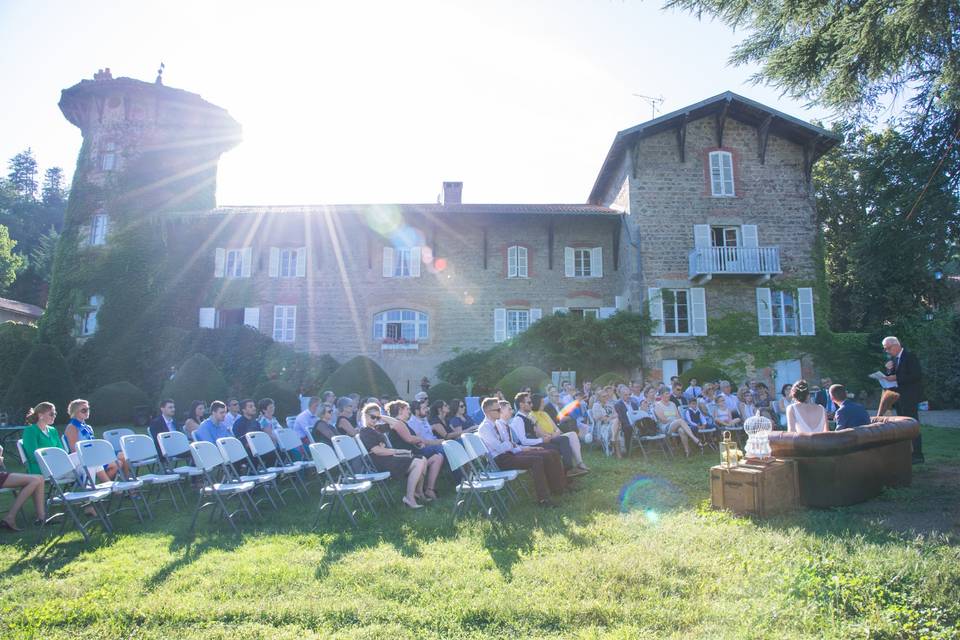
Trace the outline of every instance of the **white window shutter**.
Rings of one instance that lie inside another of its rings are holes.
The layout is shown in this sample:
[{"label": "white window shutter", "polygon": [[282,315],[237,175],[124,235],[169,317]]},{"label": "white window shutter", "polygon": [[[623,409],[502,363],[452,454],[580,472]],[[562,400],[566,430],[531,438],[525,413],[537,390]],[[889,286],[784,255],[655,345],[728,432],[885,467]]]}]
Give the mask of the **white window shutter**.
[{"label": "white window shutter", "polygon": [[728,152],[721,152],[720,155],[722,171],[723,187],[723,194],[729,196],[735,196],[733,169],[732,162],[732,154]]},{"label": "white window shutter", "polygon": [[531,308],[529,312],[529,323],[532,324],[537,321],[541,319],[542,315],[542,308]]},{"label": "white window shutter", "polygon": [[216,278],[220,278],[224,277],[225,259],[225,250],[222,248],[216,248],[215,253],[215,271],[214,275]]},{"label": "white window shutter", "polygon": [[251,276],[252,268],[252,247],[245,247],[242,252],[242,272],[241,276],[246,278]]},{"label": "white window shutter", "polygon": [[615,307],[600,307],[598,311],[598,319],[606,319],[611,317],[619,310]]},{"label": "white window shutter", "polygon": [[411,256],[410,261],[410,273],[411,277],[420,277],[421,273],[421,247],[417,246],[411,248],[410,253]]},{"label": "white window shutter", "polygon": [[259,329],[259,321],[260,311],[259,307],[248,307],[244,309],[244,324],[253,328]]},{"label": "white window shutter", "polygon": [[506,308],[496,308],[494,311],[494,342],[503,342],[506,338]]},{"label": "white window shutter", "polygon": [[711,193],[715,196],[723,195],[723,189],[722,172],[720,164],[720,152],[711,152],[709,155],[709,167],[711,179]]},{"label": "white window shutter", "polygon": [[565,273],[565,277],[574,277],[574,249],[571,247],[565,247],[564,251]]},{"label": "white window shutter", "polygon": [[394,249],[391,247],[383,247],[382,274],[384,278],[389,278],[394,276]]},{"label": "white window shutter", "polygon": [[508,273],[508,277],[512,278],[518,275],[518,246],[510,246],[507,251]]},{"label": "white window shutter", "polygon": [[595,247],[591,249],[591,277],[602,278],[603,276],[603,268],[602,247]]},{"label": "white window shutter", "polygon": [[691,334],[695,336],[707,336],[707,317],[705,299],[705,288],[690,288],[691,308]]},{"label": "white window shutter", "polygon": [[199,308],[199,328],[215,328],[215,320],[216,312],[215,308]]},{"label": "white window shutter", "polygon": [[523,278],[528,278],[528,251],[526,247],[517,247],[517,276]]},{"label": "white window shutter", "polygon": [[711,237],[710,226],[705,224],[694,225],[694,242],[695,248],[709,248],[711,245]]},{"label": "white window shutter", "polygon": [[553,307],[553,312],[555,315],[559,313],[559,314],[566,315],[569,311],[568,307]]},{"label": "white window shutter", "polygon": [[815,326],[814,309],[813,292],[812,288],[798,288],[798,309],[799,315],[800,335],[815,335]]},{"label": "white window shutter", "polygon": [[758,247],[758,236],[757,225],[742,225],[741,228],[742,246],[748,248],[754,248]]},{"label": "white window shutter", "polygon": [[658,336],[664,334],[663,311],[663,302],[660,288],[650,287],[648,290],[649,315],[654,324],[652,328],[652,335]]},{"label": "white window shutter", "polygon": [[764,336],[773,335],[772,302],[770,288],[757,288],[756,292],[757,312],[759,335]]},{"label": "white window shutter", "polygon": [[626,301],[626,296],[615,296],[615,309],[620,310],[624,310],[627,308]]},{"label": "white window shutter", "polygon": [[305,277],[306,275],[307,247],[299,247],[297,250],[296,273],[296,277]]},{"label": "white window shutter", "polygon": [[270,278],[275,278],[279,276],[279,263],[280,249],[277,247],[270,247],[269,268],[268,274]]}]

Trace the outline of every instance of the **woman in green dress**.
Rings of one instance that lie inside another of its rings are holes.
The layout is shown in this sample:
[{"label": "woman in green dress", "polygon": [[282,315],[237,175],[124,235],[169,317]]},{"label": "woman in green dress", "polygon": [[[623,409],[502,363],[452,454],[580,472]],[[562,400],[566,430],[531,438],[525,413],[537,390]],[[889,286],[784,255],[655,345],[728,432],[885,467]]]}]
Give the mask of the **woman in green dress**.
[{"label": "woman in green dress", "polygon": [[55,407],[51,402],[42,402],[28,412],[26,419],[28,425],[22,433],[23,447],[27,460],[28,473],[33,474],[41,473],[35,454],[36,450],[47,447],[57,447],[63,449],[63,444],[53,423],[57,415]]}]

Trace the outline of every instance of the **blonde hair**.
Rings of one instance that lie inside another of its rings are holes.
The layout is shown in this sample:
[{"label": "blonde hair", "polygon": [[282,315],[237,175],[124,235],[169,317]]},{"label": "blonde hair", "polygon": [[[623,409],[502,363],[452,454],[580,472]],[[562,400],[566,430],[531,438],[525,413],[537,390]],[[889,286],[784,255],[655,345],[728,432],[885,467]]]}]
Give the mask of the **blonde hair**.
[{"label": "blonde hair", "polygon": [[84,399],[75,399],[69,403],[67,413],[73,418],[79,410],[83,405],[89,405],[88,401]]},{"label": "blonde hair", "polygon": [[48,413],[52,410],[55,410],[55,404],[48,402],[41,402],[29,410],[25,417],[25,422],[28,424],[36,424],[39,415]]}]

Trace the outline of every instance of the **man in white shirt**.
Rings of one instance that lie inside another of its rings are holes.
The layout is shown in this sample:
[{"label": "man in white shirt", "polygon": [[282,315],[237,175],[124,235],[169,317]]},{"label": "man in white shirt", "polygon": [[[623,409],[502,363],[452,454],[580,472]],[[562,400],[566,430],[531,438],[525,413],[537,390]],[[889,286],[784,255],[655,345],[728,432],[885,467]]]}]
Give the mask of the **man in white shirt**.
[{"label": "man in white shirt", "polygon": [[432,430],[428,419],[429,411],[429,407],[427,399],[413,401],[411,408],[412,415],[407,421],[407,423],[417,436],[425,440],[434,440],[438,438]]},{"label": "man in white shirt", "polygon": [[240,415],[240,406],[238,398],[230,398],[227,402],[227,412],[225,415],[223,422],[227,429],[232,433],[234,423]]},{"label": "man in white shirt", "polygon": [[574,471],[575,467],[574,456],[570,442],[566,435],[561,433],[545,438],[537,437],[532,420],[527,416],[532,407],[532,401],[530,393],[522,392],[515,396],[516,414],[509,423],[513,440],[524,447],[537,447],[545,449],[554,449],[560,454],[563,467],[571,470],[572,475],[582,475]]},{"label": "man in white shirt", "polygon": [[301,440],[307,439],[309,442],[309,435],[320,416],[316,414],[321,401],[320,397],[314,396],[309,399],[307,408],[296,417],[293,427],[293,429]]},{"label": "man in white shirt", "polygon": [[732,417],[739,417],[739,399],[736,394],[731,392],[731,385],[729,381],[721,380],[719,384],[720,385],[720,389],[724,397],[724,401],[729,412]]}]

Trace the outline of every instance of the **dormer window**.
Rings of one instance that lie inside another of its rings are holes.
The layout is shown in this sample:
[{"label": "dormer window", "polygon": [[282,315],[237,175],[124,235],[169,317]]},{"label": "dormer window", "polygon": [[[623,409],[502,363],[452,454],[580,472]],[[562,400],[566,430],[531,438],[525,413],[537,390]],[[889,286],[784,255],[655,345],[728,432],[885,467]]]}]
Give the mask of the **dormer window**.
[{"label": "dormer window", "polygon": [[105,142],[102,150],[100,154],[100,169],[103,171],[114,171],[116,164],[116,143],[112,142]]},{"label": "dormer window", "polygon": [[709,153],[709,160],[711,191],[712,196],[717,197],[735,197],[732,155],[729,151],[713,151]]}]

